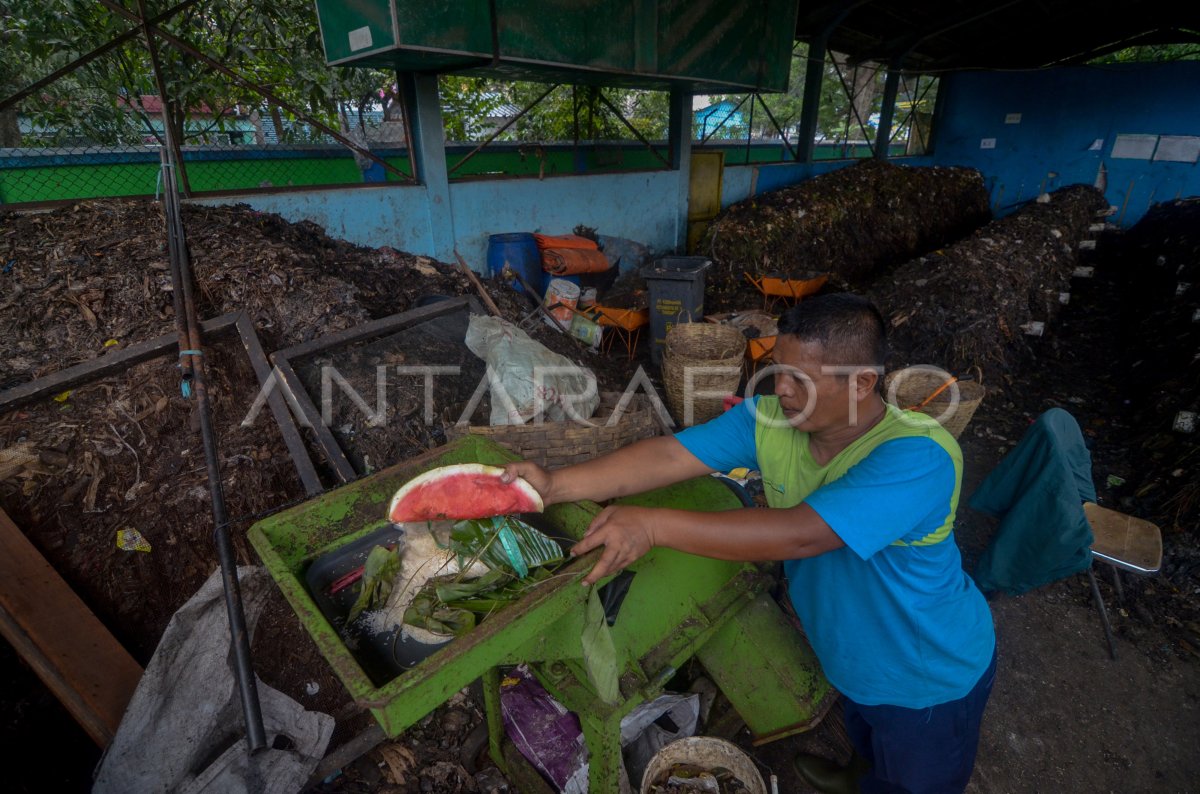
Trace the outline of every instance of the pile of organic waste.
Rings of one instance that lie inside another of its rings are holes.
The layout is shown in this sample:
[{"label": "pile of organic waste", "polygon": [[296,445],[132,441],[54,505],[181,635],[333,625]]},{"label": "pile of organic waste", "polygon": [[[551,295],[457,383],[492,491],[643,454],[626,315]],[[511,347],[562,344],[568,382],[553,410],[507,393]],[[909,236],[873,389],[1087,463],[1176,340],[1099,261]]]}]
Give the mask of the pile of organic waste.
[{"label": "pile of organic waste", "polygon": [[830,273],[833,277],[828,288],[861,286],[883,270],[967,234],[990,219],[988,198],[981,174],[973,169],[908,167],[870,160],[812,178],[794,186],[753,197],[727,207],[712,223],[697,252],[710,257],[714,263],[706,275],[705,312],[710,313],[742,309],[762,303],[763,298],[745,276],[775,275],[796,278],[804,274]]},{"label": "pile of organic waste", "polygon": [[890,369],[911,365],[934,365],[963,376],[978,366],[983,372],[985,386],[1002,384],[1034,353],[1030,340],[1053,332],[1051,323],[1069,297],[1073,271],[1080,261],[1079,247],[1107,203],[1100,191],[1087,185],[1068,186],[1002,219],[995,220],[960,242],[906,263],[875,284],[868,293],[889,322]]}]

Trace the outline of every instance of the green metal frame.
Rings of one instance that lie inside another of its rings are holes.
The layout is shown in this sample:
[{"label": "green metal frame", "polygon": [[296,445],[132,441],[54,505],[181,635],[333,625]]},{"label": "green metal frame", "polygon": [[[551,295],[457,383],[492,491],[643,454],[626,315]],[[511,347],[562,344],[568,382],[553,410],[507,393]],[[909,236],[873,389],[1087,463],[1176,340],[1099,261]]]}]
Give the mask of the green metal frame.
[{"label": "green metal frame", "polygon": [[[696,655],[756,735],[775,737],[811,726],[823,715],[833,693],[797,631],[777,631],[785,622],[777,606],[763,595],[772,578],[752,564],[714,560],[657,548],[630,567],[636,574],[612,630],[620,667],[620,700],[615,706],[602,702],[587,684],[581,639],[587,590],[578,581],[596,562],[598,551],[577,559],[525,597],[397,678],[376,687],[319,610],[303,584],[304,571],[314,559],[381,526],[390,495],[410,478],[433,467],[464,462],[503,464],[516,456],[483,437],[468,436],[417,458],[345,486],[253,525],[249,539],[292,607],[357,703],[371,711],[387,735],[396,736],[473,681],[483,677],[492,757],[504,768],[497,667],[526,662],[551,693],[579,716],[591,754],[591,781],[595,791],[616,791],[620,762],[619,720],[637,705],[657,696],[686,661]],[[630,499],[629,503],[717,510],[738,508],[741,504],[723,484],[705,477]],[[548,507],[545,517],[568,537],[580,538],[600,506],[584,502]]]}]

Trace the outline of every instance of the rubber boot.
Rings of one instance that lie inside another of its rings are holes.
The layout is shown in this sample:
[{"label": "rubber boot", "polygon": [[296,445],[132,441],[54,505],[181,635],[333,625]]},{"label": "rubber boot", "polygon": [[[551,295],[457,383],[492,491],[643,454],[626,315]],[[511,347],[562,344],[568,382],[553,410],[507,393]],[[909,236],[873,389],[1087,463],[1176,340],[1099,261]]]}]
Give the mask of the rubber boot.
[{"label": "rubber boot", "polygon": [[857,794],[859,790],[858,781],[870,769],[870,763],[856,752],[847,766],[842,766],[831,760],[823,757],[804,753],[799,753],[794,760],[795,768],[800,777],[814,789],[822,794]]}]

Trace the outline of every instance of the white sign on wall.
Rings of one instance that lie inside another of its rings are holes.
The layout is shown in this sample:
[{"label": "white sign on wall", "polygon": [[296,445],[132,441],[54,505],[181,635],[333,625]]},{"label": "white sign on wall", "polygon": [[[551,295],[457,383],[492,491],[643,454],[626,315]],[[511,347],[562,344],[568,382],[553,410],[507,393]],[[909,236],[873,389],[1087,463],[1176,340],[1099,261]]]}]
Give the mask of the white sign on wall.
[{"label": "white sign on wall", "polygon": [[1196,163],[1200,154],[1200,137],[1192,136],[1160,136],[1157,148],[1152,159],[1158,161]]},{"label": "white sign on wall", "polygon": [[1022,114],[1018,112],[1019,113],[1008,113],[1005,117],[1005,124],[1020,124],[1022,119]]},{"label": "white sign on wall", "polygon": [[1158,143],[1158,135],[1130,134],[1118,135],[1114,143],[1111,157],[1115,159],[1127,159],[1150,160]]},{"label": "white sign on wall", "polygon": [[985,138],[981,139],[980,146],[981,149],[996,149],[996,138]]}]

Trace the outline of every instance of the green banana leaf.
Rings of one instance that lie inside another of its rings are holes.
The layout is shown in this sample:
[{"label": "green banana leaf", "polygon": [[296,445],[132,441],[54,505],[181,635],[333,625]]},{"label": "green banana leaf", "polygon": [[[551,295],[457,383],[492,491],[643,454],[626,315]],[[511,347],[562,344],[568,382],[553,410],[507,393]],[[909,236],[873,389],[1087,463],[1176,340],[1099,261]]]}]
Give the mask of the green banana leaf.
[{"label": "green banana leaf", "polygon": [[564,554],[562,547],[553,539],[522,521],[511,517],[497,517],[488,519],[474,519],[461,521],[455,524],[450,536],[450,544],[463,562],[477,559],[493,571],[501,570],[515,574],[520,578],[525,578],[529,570],[562,561]]},{"label": "green banana leaf", "polygon": [[610,705],[616,705],[620,699],[618,662],[615,645],[598,593],[598,588],[594,584],[590,590],[586,607],[584,624],[581,639],[584,665],[590,682],[601,700]]}]

